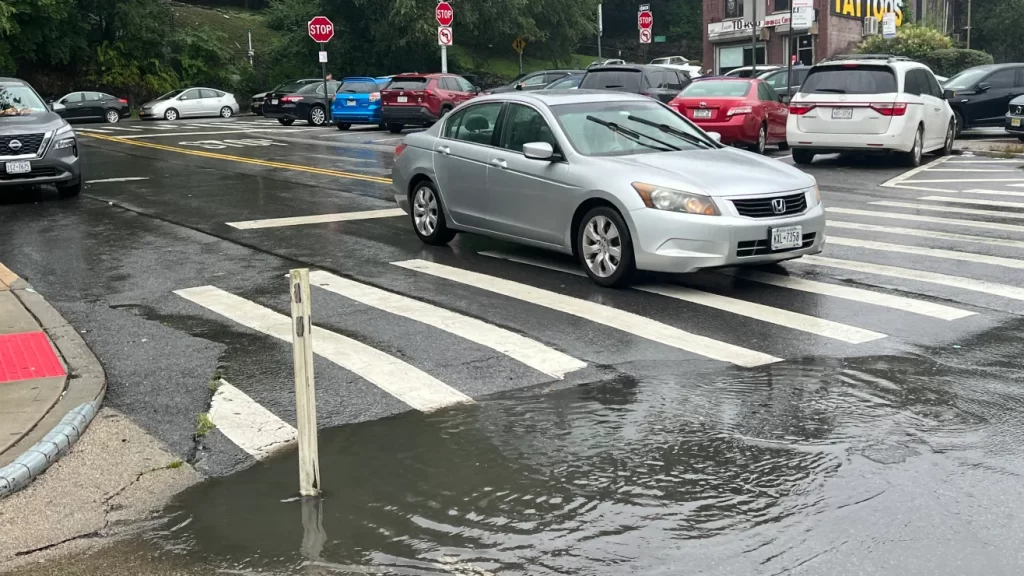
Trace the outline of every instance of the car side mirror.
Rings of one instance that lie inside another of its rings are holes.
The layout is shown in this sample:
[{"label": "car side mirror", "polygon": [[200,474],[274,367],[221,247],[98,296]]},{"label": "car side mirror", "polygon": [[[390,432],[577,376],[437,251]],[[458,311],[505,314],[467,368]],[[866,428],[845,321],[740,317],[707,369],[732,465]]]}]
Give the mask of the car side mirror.
[{"label": "car side mirror", "polygon": [[944,89],[943,92],[943,98],[946,99],[951,99],[955,97],[955,91],[951,89]]},{"label": "car side mirror", "polygon": [[978,84],[976,88],[978,92],[985,92],[989,90],[993,86],[989,83],[987,82],[983,82]]},{"label": "car side mirror", "polygon": [[523,145],[523,152],[525,157],[529,159],[551,161],[554,155],[554,150],[550,143],[544,142],[532,142]]},{"label": "car side mirror", "polygon": [[53,102],[55,103],[51,103],[51,110],[54,112],[58,113],[62,112],[66,110],[66,106],[64,104],[57,102]]},{"label": "car side mirror", "polygon": [[722,137],[720,133],[716,132],[707,132],[708,136],[712,138],[715,142],[721,143],[721,139]]},{"label": "car side mirror", "polygon": [[523,86],[524,86],[522,82],[518,83],[517,83],[515,87],[516,90],[523,90]]}]

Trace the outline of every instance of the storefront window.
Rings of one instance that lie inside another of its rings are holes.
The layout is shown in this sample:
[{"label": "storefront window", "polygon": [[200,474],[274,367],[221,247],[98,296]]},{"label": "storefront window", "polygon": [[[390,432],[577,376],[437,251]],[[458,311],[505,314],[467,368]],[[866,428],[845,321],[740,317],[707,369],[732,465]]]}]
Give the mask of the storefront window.
[{"label": "storefront window", "polygon": [[[814,64],[814,37],[811,35],[802,35],[797,37],[797,47],[795,52],[790,52],[789,36],[784,39],[784,51],[787,55],[794,54],[798,57],[794,64],[810,66]],[[788,63],[788,59],[783,61]]]},{"label": "storefront window", "polygon": [[790,0],[774,0],[774,11],[778,12],[788,10],[790,9]]},{"label": "storefront window", "polygon": [[[753,49],[749,44],[741,46],[727,46],[718,48],[717,60],[718,68],[717,74],[724,74],[736,68],[753,65]],[[758,66],[767,64],[765,46],[763,43],[757,45],[756,52],[757,62]]]}]

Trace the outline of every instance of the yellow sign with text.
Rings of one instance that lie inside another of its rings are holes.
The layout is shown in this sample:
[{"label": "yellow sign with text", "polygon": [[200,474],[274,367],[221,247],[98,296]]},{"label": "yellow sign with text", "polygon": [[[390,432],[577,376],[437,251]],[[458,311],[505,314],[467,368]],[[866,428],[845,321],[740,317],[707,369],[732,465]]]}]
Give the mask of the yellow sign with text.
[{"label": "yellow sign with text", "polygon": [[859,19],[868,18],[874,18],[881,21],[886,13],[896,13],[896,25],[901,26],[903,22],[903,13],[904,0],[831,0],[830,12],[836,16]]}]

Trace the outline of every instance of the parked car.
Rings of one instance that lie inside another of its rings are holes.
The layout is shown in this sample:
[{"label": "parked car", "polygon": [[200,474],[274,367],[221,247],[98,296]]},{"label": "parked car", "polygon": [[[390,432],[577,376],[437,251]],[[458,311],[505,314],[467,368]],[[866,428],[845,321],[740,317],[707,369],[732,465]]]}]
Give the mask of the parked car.
[{"label": "parked car", "polygon": [[76,135],[71,125],[58,114],[64,110],[64,104],[56,103],[48,106],[31,85],[22,80],[14,78],[0,78],[0,165],[4,169],[0,174],[0,190],[16,187],[49,184],[55,185],[60,197],[72,197],[80,194],[82,183],[78,148]]},{"label": "parked car", "polygon": [[723,76],[744,78],[759,77],[768,73],[779,69],[779,66],[771,65],[760,65],[755,68],[751,66],[745,66],[733,69],[723,74]]},{"label": "parked car", "polygon": [[706,131],[719,133],[721,143],[746,146],[750,151],[763,155],[768,144],[777,144],[780,150],[787,150],[786,131],[788,108],[781,100],[780,96],[763,80],[734,77],[702,78],[695,80],[668,104]]},{"label": "parked car", "polygon": [[265,98],[263,108],[263,117],[276,119],[283,125],[291,125],[297,120],[302,120],[313,126],[326,126],[329,122],[329,114],[336,92],[341,85],[340,81],[331,80],[327,81],[327,92],[324,91],[324,81],[306,84],[297,82],[286,85],[269,93]]},{"label": "parked car", "polygon": [[295,83],[304,84],[310,84],[318,82],[323,82],[323,78],[308,78],[289,81],[280,84],[268,92],[260,93],[253,95],[251,99],[251,111],[257,115],[262,115],[262,109],[264,101],[268,93],[278,90],[287,85]]},{"label": "parked car", "polygon": [[345,77],[338,89],[332,107],[332,120],[339,130],[347,130],[354,124],[373,124],[385,128],[382,115],[382,92],[391,82],[391,78],[353,77]]},{"label": "parked car", "polygon": [[1004,125],[1006,130],[1009,134],[1017,136],[1019,140],[1024,141],[1024,95],[1011,100],[1005,118]]},{"label": "parked car", "polygon": [[614,65],[590,69],[586,73],[580,84],[581,89],[609,90],[643,94],[667,103],[677,96],[692,81],[685,72],[661,66],[647,65]]},{"label": "parked car", "polygon": [[131,110],[127,99],[119,98],[105,93],[95,92],[73,92],[60,98],[56,101],[64,106],[59,113],[65,120],[72,121],[95,120],[104,120],[108,123],[117,123],[123,118],[131,117]]},{"label": "parked car", "polygon": [[793,66],[791,80],[787,87],[787,80],[788,66],[775,70],[765,72],[758,74],[757,78],[765,81],[782,97],[783,101],[788,102],[797,91],[811,69],[810,66],[798,65],[800,66]]},{"label": "parked car", "polygon": [[579,86],[586,72],[581,71],[579,72],[574,72],[556,80],[544,87],[545,90],[554,90],[577,89]]},{"label": "parked car", "polygon": [[382,113],[384,122],[391,133],[400,133],[406,124],[429,126],[448,113],[458,105],[477,96],[479,90],[462,77],[450,74],[403,74],[395,76],[386,90],[382,91],[383,109]]},{"label": "parked car", "polygon": [[218,116],[228,118],[240,112],[240,108],[233,94],[226,93],[217,89],[193,87],[173,91],[163,95],[143,105],[139,113],[140,118],[144,120],[161,119],[172,121],[182,118],[195,117],[213,117]]},{"label": "parked car", "polygon": [[571,74],[581,73],[584,71],[578,70],[544,70],[526,74],[521,78],[507,85],[498,87],[481,92],[484,94],[501,93],[517,90],[522,91],[527,91],[543,89],[548,85]]},{"label": "parked car", "polygon": [[1001,125],[1011,100],[1024,94],[1024,63],[977,66],[966,70],[952,77],[943,85],[945,98],[953,109],[956,118],[957,136],[963,130],[977,127]]},{"label": "parked car", "polygon": [[792,147],[794,161],[799,164],[810,164],[815,154],[842,152],[870,153],[874,152],[897,153],[908,166],[920,166],[922,154],[933,150],[944,156],[952,151],[955,131],[953,111],[942,97],[942,90],[928,67],[903,57],[853,55],[849,57],[840,57],[815,65],[790,103],[790,112],[787,124],[787,140]]},{"label": "parked car", "polygon": [[621,65],[627,64],[626,60],[618,59],[608,59],[604,60],[597,60],[588,65],[587,69],[589,69],[602,66]]},{"label": "parked car", "polygon": [[653,59],[650,63],[652,65],[665,66],[673,69],[685,72],[692,78],[696,78],[701,76],[701,70],[699,65],[690,64],[689,60],[682,56],[671,56]]},{"label": "parked car", "polygon": [[784,163],[719,144],[714,138],[661,102],[640,95],[584,90],[515,92],[482,97],[460,107],[428,130],[408,135],[396,151],[393,184],[395,199],[410,216],[413,232],[427,245],[445,245],[459,232],[479,233],[577,256],[591,280],[603,286],[626,285],[635,269],[685,274],[703,268],[777,262],[820,252],[824,244],[825,217],[814,177]]}]

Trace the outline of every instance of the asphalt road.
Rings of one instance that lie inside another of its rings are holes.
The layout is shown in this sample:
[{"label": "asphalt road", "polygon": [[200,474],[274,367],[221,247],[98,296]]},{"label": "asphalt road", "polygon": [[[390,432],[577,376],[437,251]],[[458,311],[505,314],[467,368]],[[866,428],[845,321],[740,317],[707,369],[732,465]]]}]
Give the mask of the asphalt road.
[{"label": "asphalt road", "polygon": [[[335,495],[350,490],[336,479],[352,468],[381,467],[356,490],[372,509],[339,511],[331,538],[356,538],[389,560],[340,553],[332,560],[347,565],[423,560],[416,546],[390,548],[341,520],[363,522],[491,569],[555,558],[565,548],[533,544],[515,554],[513,531],[552,539],[559,529],[523,524],[499,538],[465,535],[479,526],[461,517],[439,531],[468,537],[460,542],[379,518],[383,486],[416,498],[392,505],[429,523],[432,506],[453,510],[500,482],[501,473],[473,482],[474,466],[494,467],[535,494],[645,467],[626,455],[681,441],[696,455],[725,436],[749,442],[705,457],[717,464],[666,483],[653,470],[636,478],[637,508],[611,506],[624,521],[638,527],[659,501],[687,510],[750,489],[771,497],[744,511],[719,524],[695,527],[685,548],[624,562],[635,570],[697,560],[706,573],[772,573],[827,554],[819,573],[839,574],[861,562],[869,573],[939,573],[955,549],[993,573],[1020,563],[1020,486],[1005,479],[1024,473],[1019,444],[1024,396],[1010,384],[1021,381],[1019,333],[1024,306],[1024,174],[1019,160],[955,156],[909,171],[885,160],[826,157],[805,169],[818,179],[830,220],[825,253],[759,271],[712,271],[681,277],[649,275],[638,288],[612,292],[592,286],[570,259],[464,234],[445,249],[423,246],[395,207],[387,181],[397,137],[378,130],[286,127],[258,118],[82,126],[86,187],[80,200],[59,201],[51,190],[26,191],[0,198],[0,261],[24,277],[80,330],[109,373],[108,401],[205,474],[226,477],[191,491],[173,512],[199,520],[190,541],[213,566],[236,566],[248,539],[270,559],[280,539],[269,531],[245,532],[246,522],[272,524],[284,487],[294,482],[294,461],[283,456],[251,469],[278,431],[248,437],[227,424],[195,439],[196,415],[219,410],[214,396],[283,429],[295,423],[291,347],[273,332],[289,310],[287,270],[301,266],[324,272],[314,281],[313,321],[327,333],[315,361],[320,427],[367,423],[325,433]],[[725,351],[719,360],[651,337],[665,326],[710,339]],[[607,547],[562,566],[547,564],[545,573],[615,573]],[[814,514],[811,495],[829,500],[831,512],[814,523],[827,534],[808,546],[792,522]],[[926,543],[929,529],[943,538],[962,539],[969,531],[957,522],[992,522],[959,549]],[[672,537],[645,532],[633,540],[612,529],[603,545],[670,545]],[[698,554],[701,530],[720,536],[730,527],[743,535],[709,555]],[[584,406],[561,416],[576,424],[571,441],[546,425],[554,406]],[[775,521],[785,537],[748,558],[744,546],[772,540],[753,527]],[[573,298],[556,311],[536,299],[526,286]],[[209,535],[240,541],[234,553],[195,543]],[[473,398],[476,404],[425,417],[414,408],[445,406]],[[485,562],[466,552],[485,541],[503,550]],[[668,488],[709,473],[685,498]],[[920,558],[939,572],[907,570],[908,558]],[[897,546],[901,536],[922,547],[906,557]],[[677,430],[640,433],[654,418]],[[909,528],[885,514],[905,505]],[[527,524],[534,511],[516,509],[508,517]],[[428,478],[395,480],[412,470],[429,471]],[[690,288],[688,300],[663,295],[680,287]],[[572,462],[586,462],[563,479],[558,471]],[[649,457],[683,466],[683,455]],[[890,489],[892,496],[845,511]],[[870,544],[876,521],[882,526],[876,550]],[[459,481],[443,480],[443,470],[458,471]],[[606,448],[619,463],[597,460]],[[564,536],[586,550],[586,538]],[[216,520],[203,512],[222,504]]]}]

